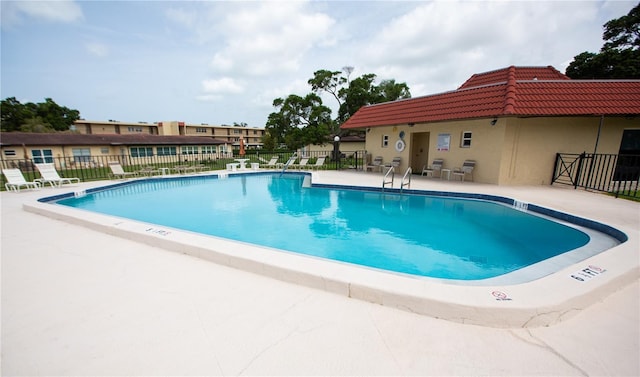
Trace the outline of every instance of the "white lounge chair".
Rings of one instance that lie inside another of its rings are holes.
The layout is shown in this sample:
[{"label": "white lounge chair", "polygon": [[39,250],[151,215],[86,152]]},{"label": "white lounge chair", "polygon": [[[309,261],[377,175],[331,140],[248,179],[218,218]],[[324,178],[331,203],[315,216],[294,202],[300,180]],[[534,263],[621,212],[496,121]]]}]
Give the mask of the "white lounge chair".
[{"label": "white lounge chair", "polygon": [[325,162],[326,158],[325,156],[321,156],[323,157],[318,157],[315,163],[315,164],[309,166],[313,169],[323,169],[324,167]]},{"label": "white lounge chair", "polygon": [[109,160],[108,164],[111,170],[111,175],[115,178],[122,178],[124,179],[128,177],[134,177],[138,175],[136,172],[128,172],[124,171],[122,167],[118,162],[110,161]]},{"label": "white lounge chair", "polygon": [[424,176],[425,172],[427,175],[427,177],[435,177],[437,172],[438,176],[439,176],[443,167],[444,161],[443,159],[434,159],[431,165],[423,167],[421,175]]},{"label": "white lounge chair", "polygon": [[20,169],[3,169],[2,171],[5,176],[8,182],[4,184],[7,191],[14,191],[19,192],[22,187],[35,189],[39,189],[41,187],[40,183],[36,181],[30,182],[26,181]]},{"label": "white lounge chair", "polygon": [[294,155],[290,157],[286,163],[277,163],[276,166],[277,169],[281,169],[287,167],[289,167],[294,164],[297,159],[297,157],[294,153]]},{"label": "white lounge chair", "polygon": [[276,168],[276,165],[279,158],[280,157],[276,155],[271,158],[271,160],[266,163],[261,165],[262,167],[269,168]]},{"label": "white lounge chair", "polygon": [[53,187],[61,187],[64,183],[69,184],[80,183],[80,179],[76,177],[66,178],[61,177],[58,173],[53,163],[46,163],[42,164],[35,164],[42,178],[35,180],[46,186],[46,183],[48,183]]},{"label": "white lounge chair", "polygon": [[290,167],[294,169],[305,169],[308,165],[307,166],[309,159],[308,157],[305,157],[301,158],[299,163],[297,164],[291,164]]}]

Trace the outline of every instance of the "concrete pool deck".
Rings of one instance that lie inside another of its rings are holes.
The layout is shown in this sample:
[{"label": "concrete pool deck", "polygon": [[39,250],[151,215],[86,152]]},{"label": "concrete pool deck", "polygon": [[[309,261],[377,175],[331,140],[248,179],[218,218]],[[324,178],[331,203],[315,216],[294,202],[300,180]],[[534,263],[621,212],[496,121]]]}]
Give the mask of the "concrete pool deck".
[{"label": "concrete pool deck", "polygon": [[[608,271],[576,287],[587,290],[585,308],[569,311],[545,327],[503,329],[457,323],[362,301],[234,269],[24,211],[21,206],[38,198],[106,184],[94,181],[77,187],[2,194],[2,375],[194,375],[284,374],[433,375],[639,375],[640,310],[637,268],[639,262],[640,204],[593,193],[561,187],[505,187],[414,178],[411,189],[475,192],[509,197],[606,223],[625,232],[630,240],[615,251],[593,257],[595,263]],[[523,301],[542,302],[576,286],[566,274],[559,274],[555,291],[505,290],[511,301],[488,300],[494,305],[520,305]],[[378,174],[322,172],[314,173],[314,183],[352,184],[379,186],[383,177]],[[483,294],[492,295],[485,286]]]}]

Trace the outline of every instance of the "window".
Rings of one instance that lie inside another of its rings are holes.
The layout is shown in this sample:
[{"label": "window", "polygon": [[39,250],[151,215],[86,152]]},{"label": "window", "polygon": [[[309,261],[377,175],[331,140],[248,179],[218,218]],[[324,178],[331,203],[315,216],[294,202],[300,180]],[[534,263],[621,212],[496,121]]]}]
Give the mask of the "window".
[{"label": "window", "polygon": [[16,151],[14,150],[4,150],[4,155],[7,156],[16,156]]},{"label": "window", "polygon": [[382,138],[382,145],[383,149],[384,147],[388,147],[389,141],[389,136],[387,135],[383,135]]},{"label": "window", "polygon": [[237,134],[241,134],[242,132],[242,130],[240,130],[234,129],[234,132],[232,133]]},{"label": "window", "polygon": [[198,154],[198,146],[182,146],[181,151],[182,154]]},{"label": "window", "polygon": [[153,148],[149,147],[131,147],[130,150],[131,157],[149,157],[153,156]]},{"label": "window", "polygon": [[156,150],[158,156],[173,156],[177,154],[177,150],[176,147],[157,147]]},{"label": "window", "polygon": [[102,149],[101,147],[101,154],[109,154],[109,148],[107,148],[103,147]]},{"label": "window", "polygon": [[142,132],[142,127],[128,127],[128,132]]},{"label": "window", "polygon": [[52,150],[48,149],[39,150],[35,149],[31,150],[31,151],[33,162],[37,164],[38,163],[53,163],[53,157]]},{"label": "window", "polygon": [[205,128],[197,127],[196,129],[196,133],[207,133],[207,128]]},{"label": "window", "polygon": [[207,146],[201,146],[201,152],[204,154],[211,154],[216,153],[216,147],[211,145]]},{"label": "window", "polygon": [[91,161],[91,153],[90,148],[72,148],[72,152],[74,160],[74,162],[79,163],[85,163]]},{"label": "window", "polygon": [[468,131],[464,131],[462,134],[461,141],[461,147],[464,148],[468,148],[471,146],[472,132]]}]

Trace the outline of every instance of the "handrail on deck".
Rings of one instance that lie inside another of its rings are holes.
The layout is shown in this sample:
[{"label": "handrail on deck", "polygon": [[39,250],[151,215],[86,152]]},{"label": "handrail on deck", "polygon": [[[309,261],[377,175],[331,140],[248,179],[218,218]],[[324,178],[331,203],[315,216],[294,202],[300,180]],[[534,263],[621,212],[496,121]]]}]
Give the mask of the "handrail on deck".
[{"label": "handrail on deck", "polygon": [[[395,171],[395,170],[393,166],[391,166],[387,172],[385,174],[383,179],[382,190],[384,191],[386,184],[390,184],[392,189],[393,187]],[[389,175],[391,175],[391,179],[389,182],[387,179]]]},{"label": "handrail on deck", "polygon": [[408,167],[402,179],[401,184],[401,189],[400,187],[401,193],[405,186],[408,188],[410,188],[411,178],[412,172],[412,168],[410,167]]},{"label": "handrail on deck", "polygon": [[297,151],[292,154],[292,155],[284,165],[283,169],[281,172],[280,177],[282,177],[282,176],[289,166],[291,164],[297,159]]}]

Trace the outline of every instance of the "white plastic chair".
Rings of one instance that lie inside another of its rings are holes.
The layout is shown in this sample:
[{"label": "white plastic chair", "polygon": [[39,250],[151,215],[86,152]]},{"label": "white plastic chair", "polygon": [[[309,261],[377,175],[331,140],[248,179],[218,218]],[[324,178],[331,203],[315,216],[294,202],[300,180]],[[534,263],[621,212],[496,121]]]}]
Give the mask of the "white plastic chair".
[{"label": "white plastic chair", "polygon": [[61,187],[64,183],[69,184],[80,183],[80,179],[76,177],[66,178],[60,177],[53,163],[45,163],[43,164],[35,164],[36,167],[41,174],[42,178],[35,180],[44,185],[48,183],[53,187]]},{"label": "white plastic chair", "polygon": [[2,171],[5,176],[8,182],[4,184],[7,191],[12,191],[19,192],[22,187],[35,189],[39,189],[41,186],[39,182],[35,181],[30,182],[25,179],[20,169],[3,169]]}]

